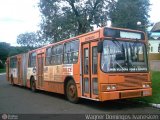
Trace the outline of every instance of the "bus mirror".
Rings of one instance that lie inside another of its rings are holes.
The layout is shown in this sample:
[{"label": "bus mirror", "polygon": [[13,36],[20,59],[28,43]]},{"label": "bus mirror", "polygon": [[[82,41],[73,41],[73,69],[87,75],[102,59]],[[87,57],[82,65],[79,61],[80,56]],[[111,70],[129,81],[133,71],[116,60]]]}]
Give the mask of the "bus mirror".
[{"label": "bus mirror", "polygon": [[103,41],[99,41],[98,44],[98,53],[102,53],[103,51]]}]

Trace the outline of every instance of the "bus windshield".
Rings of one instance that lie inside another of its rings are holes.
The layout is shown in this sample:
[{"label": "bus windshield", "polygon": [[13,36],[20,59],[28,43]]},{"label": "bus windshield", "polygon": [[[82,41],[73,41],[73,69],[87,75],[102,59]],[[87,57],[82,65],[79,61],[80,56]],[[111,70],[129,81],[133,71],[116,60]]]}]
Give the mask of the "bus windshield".
[{"label": "bus windshield", "polygon": [[107,72],[144,72],[148,71],[146,51],[146,48],[144,44],[145,43],[135,42],[120,41],[116,40],[104,40],[103,45],[103,51],[101,55],[101,67],[102,71]]}]

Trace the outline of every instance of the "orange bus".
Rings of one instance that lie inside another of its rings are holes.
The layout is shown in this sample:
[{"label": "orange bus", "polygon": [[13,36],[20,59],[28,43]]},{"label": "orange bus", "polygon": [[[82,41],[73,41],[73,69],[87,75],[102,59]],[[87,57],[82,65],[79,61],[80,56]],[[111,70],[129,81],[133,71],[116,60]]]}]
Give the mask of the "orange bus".
[{"label": "orange bus", "polygon": [[31,88],[32,91],[41,90],[63,94],[65,94],[68,100],[74,103],[78,102],[79,98],[84,98],[99,101],[103,101],[136,97],[151,96],[152,94],[151,82],[147,56],[147,39],[145,33],[140,31],[127,29],[118,28],[110,27],[105,27],[98,30],[84,34],[65,40],[52,44],[43,47],[35,50],[30,51],[26,53],[10,57],[7,60],[7,80],[12,84],[24,86]]}]

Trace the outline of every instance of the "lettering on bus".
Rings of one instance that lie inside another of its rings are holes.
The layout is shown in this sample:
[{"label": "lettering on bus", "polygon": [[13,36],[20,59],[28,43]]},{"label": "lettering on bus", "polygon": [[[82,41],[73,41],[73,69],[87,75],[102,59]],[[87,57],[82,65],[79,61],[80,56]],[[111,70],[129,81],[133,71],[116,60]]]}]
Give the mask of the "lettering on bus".
[{"label": "lettering on bus", "polygon": [[63,67],[63,75],[73,75],[73,65],[71,64],[64,64]]},{"label": "lettering on bus", "polygon": [[95,39],[95,36],[88,36],[90,37],[86,37],[85,40],[86,41],[92,40]]}]

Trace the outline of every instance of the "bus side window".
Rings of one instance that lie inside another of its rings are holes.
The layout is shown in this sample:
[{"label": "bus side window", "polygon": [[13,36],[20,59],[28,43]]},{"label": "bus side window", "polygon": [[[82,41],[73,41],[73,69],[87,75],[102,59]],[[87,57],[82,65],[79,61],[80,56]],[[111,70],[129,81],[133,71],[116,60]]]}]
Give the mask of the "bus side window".
[{"label": "bus side window", "polygon": [[29,67],[35,67],[36,65],[36,52],[34,52],[30,54],[29,57]]},{"label": "bus side window", "polygon": [[54,65],[57,65],[62,64],[63,52],[63,45],[56,45],[58,46],[53,46],[52,49],[52,62],[50,62]]},{"label": "bus side window", "polygon": [[17,58],[15,57],[13,58],[11,58],[10,61],[10,67],[12,68],[16,68],[17,64]]},{"label": "bus side window", "polygon": [[58,45],[57,48],[56,60],[56,64],[62,64],[63,51],[63,45]]},{"label": "bus side window", "polygon": [[79,41],[77,40],[73,41],[70,42],[66,43],[65,42],[64,49],[64,64],[72,64],[77,63],[78,59],[79,45]]},{"label": "bus side window", "polygon": [[46,51],[46,65],[50,65],[51,63],[51,48],[47,48]]}]

